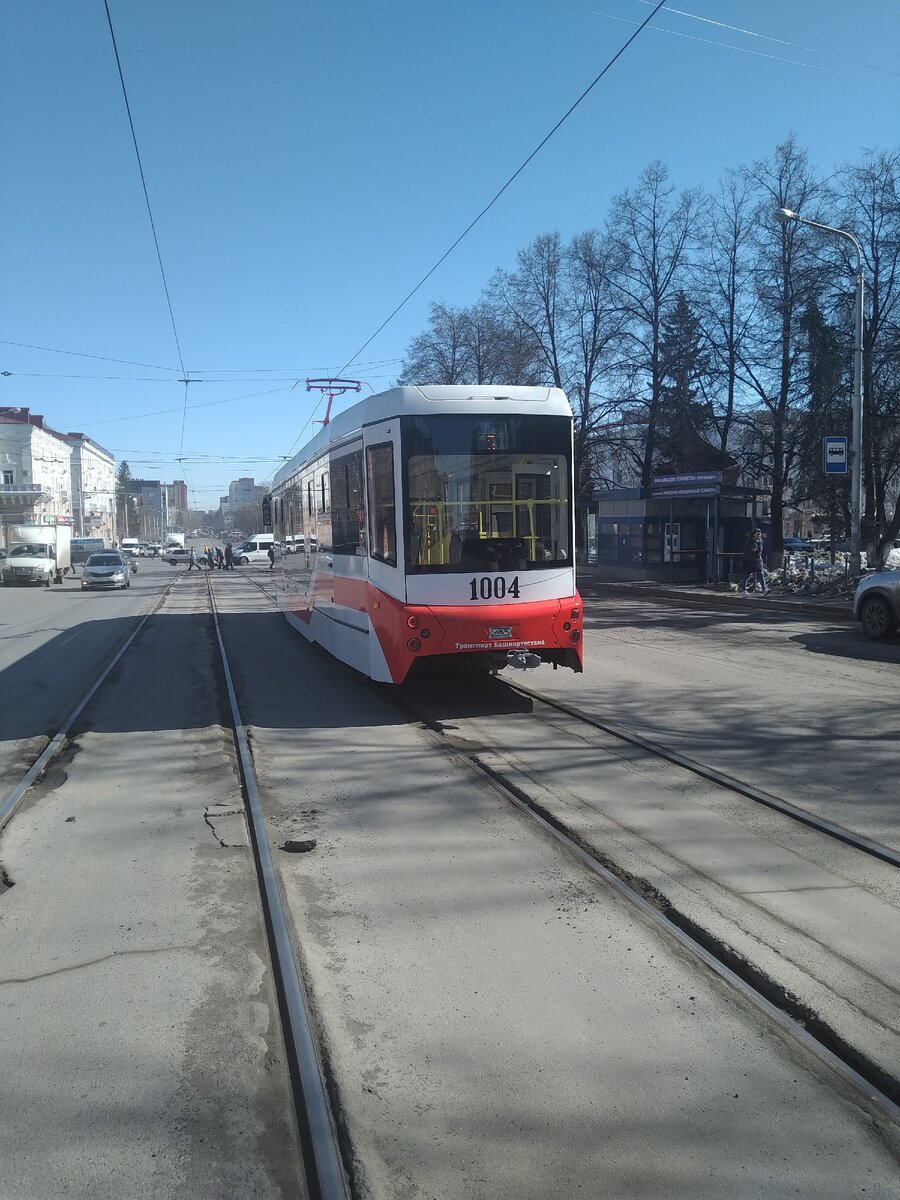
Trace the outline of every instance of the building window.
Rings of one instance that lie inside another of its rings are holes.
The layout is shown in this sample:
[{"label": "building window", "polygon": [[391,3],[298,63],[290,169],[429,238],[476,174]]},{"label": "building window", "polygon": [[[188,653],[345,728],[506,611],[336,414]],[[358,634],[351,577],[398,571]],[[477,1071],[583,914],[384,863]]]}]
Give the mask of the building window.
[{"label": "building window", "polygon": [[4,470],[3,473],[3,481],[2,479],[4,485],[10,485],[10,486],[14,484],[14,472],[11,470]]}]

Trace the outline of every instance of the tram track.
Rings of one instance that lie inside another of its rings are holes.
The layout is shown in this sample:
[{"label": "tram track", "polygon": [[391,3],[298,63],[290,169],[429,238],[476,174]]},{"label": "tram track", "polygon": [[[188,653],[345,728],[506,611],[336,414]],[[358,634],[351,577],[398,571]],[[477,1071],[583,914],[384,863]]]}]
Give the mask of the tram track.
[{"label": "tram track", "polygon": [[176,575],[163,589],[155,599],[148,611],[141,616],[135,629],[125,637],[67,716],[42,752],[0,802],[0,833],[8,823],[33,785],[47,769],[53,760],[60,754],[67,744],[69,732],[81,714],[97,693],[146,625],[159,612],[180,577]]},{"label": "tram track", "polygon": [[349,1200],[349,1184],[344,1171],[339,1132],[312,1015],[310,1001],[295,954],[289,924],[272,855],[251,747],[239,706],[222,631],[211,575],[207,572],[206,579],[211,614],[225,682],[264,917],[281,1018],[283,1038],[287,1053],[299,1138],[304,1151],[304,1167],[311,1200]]},{"label": "tram track", "polygon": [[[206,592],[236,752],[269,954],[280,1015],[298,1139],[304,1156],[301,1166],[310,1200],[347,1200],[351,1194],[343,1163],[340,1139],[325,1070],[321,1060],[309,1001],[298,966],[273,859],[248,735],[241,716],[221,628],[212,580],[206,575]],[[185,574],[180,571],[161,591],[133,629],[110,656],[45,747],[0,803],[0,833],[12,819],[28,794],[70,742],[70,732],[151,620],[158,614]]]},{"label": "tram track", "polygon": [[[633,906],[739,994],[843,1081],[870,1110],[900,1125],[900,1078],[855,1046],[809,1004],[739,950],[641,876],[630,871],[593,840],[584,837],[532,795],[501,766],[491,763],[483,748],[472,749],[409,699],[407,690],[372,684],[368,685],[411,721],[421,726],[436,747],[456,760],[509,802],[532,825]],[[866,856],[893,867],[900,864],[894,851],[814,816],[781,799],[611,723],[600,721],[504,678],[503,685],[532,704],[542,704],[734,794],[764,806]],[[278,600],[271,589],[248,572],[241,573],[273,605]]]},{"label": "tram track", "polygon": [[727,791],[774,810],[831,838],[850,846],[871,857],[900,869],[900,853],[826,819],[817,816],[785,800],[683,754],[613,722],[599,719],[517,683],[504,680],[508,687],[519,695],[562,713],[580,723],[602,732],[674,765]]},{"label": "tram track", "polygon": [[[486,763],[478,750],[470,750],[451,739],[439,723],[383,685],[371,685],[408,718],[420,724],[436,748],[464,766],[502,796],[533,826],[681,946],[843,1081],[869,1109],[896,1124],[900,1124],[900,1080],[857,1049],[789,991],[675,905],[643,879],[634,876],[588,840],[578,834],[499,770]],[[527,689],[513,689],[534,696]]]}]

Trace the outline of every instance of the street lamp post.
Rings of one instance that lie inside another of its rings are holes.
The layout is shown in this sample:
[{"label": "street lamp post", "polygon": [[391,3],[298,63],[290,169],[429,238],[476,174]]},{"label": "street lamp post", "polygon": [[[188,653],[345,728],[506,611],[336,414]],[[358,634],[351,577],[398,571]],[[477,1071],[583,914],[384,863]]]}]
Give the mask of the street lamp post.
[{"label": "street lamp post", "polygon": [[851,514],[850,573],[859,576],[861,569],[861,502],[862,468],[863,377],[864,283],[861,246],[855,236],[847,231],[804,218],[790,209],[780,208],[773,213],[776,220],[781,223],[797,222],[846,239],[853,245],[856,257],[856,290],[854,312],[854,377],[852,403],[852,433],[850,450],[851,468]]}]

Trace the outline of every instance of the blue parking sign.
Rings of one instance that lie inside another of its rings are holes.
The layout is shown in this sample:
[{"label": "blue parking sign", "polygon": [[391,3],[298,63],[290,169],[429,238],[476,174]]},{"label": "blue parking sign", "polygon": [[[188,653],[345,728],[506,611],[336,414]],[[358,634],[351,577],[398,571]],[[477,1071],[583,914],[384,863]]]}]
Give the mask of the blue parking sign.
[{"label": "blue parking sign", "polygon": [[825,474],[846,474],[848,469],[848,437],[825,436],[823,440],[824,468]]}]

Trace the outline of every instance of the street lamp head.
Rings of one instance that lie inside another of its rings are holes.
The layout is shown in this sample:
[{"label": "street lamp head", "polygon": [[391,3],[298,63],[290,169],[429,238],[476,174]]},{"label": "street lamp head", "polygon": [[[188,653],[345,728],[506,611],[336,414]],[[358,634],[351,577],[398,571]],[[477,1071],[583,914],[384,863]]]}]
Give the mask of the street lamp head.
[{"label": "street lamp head", "polygon": [[777,222],[784,224],[801,219],[799,214],[787,208],[780,208],[775,211],[773,215]]}]

